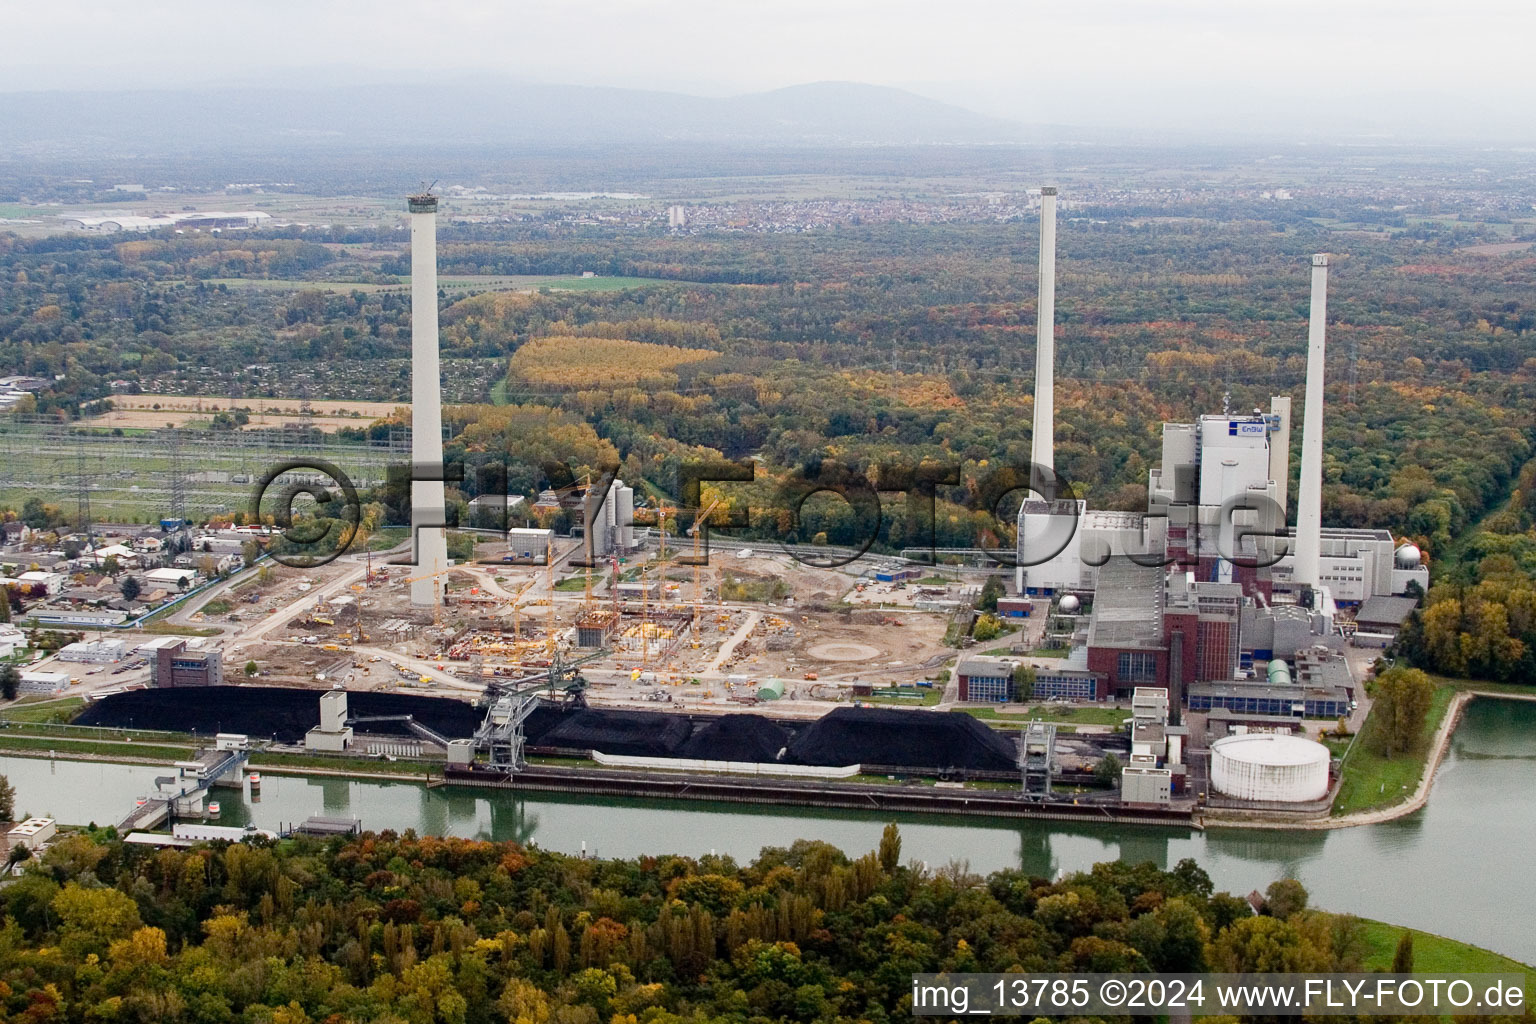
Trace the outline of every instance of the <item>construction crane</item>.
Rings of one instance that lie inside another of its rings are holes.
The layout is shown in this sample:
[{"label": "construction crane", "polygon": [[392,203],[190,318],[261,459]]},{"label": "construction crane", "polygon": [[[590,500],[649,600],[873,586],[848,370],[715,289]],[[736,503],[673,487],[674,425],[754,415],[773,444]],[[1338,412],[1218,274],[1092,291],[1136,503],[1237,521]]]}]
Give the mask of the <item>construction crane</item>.
[{"label": "construction crane", "polygon": [[701,550],[702,532],[701,528],[707,521],[710,514],[721,505],[723,499],[717,498],[695,516],[693,524],[687,532],[693,539],[694,598],[693,607],[693,630],[695,639],[698,638],[700,621],[702,613],[703,595],[702,573],[703,557]]},{"label": "construction crane", "polygon": [[548,604],[546,618],[546,654],[552,665],[556,650],[554,586],[553,567],[554,569],[553,536],[552,530],[547,539],[546,562],[546,584]]},{"label": "construction crane", "polygon": [[[434,628],[441,625],[442,608],[446,586],[441,589],[434,587],[433,622]],[[444,576],[454,570],[445,569],[436,572],[406,579],[402,581],[407,585],[417,582]]]},{"label": "construction crane", "polygon": [[367,588],[366,583],[352,584],[350,588],[356,595],[357,610],[356,619],[356,643],[361,644],[371,638],[363,632],[363,596]]},{"label": "construction crane", "polygon": [[533,578],[524,583],[513,593],[511,601],[511,608],[514,620],[514,630],[517,637],[521,640],[520,613],[519,598],[535,583]]},{"label": "construction crane", "polygon": [[669,513],[676,512],[674,508],[658,503],[657,514],[659,537],[659,562],[666,563],[666,520]]}]

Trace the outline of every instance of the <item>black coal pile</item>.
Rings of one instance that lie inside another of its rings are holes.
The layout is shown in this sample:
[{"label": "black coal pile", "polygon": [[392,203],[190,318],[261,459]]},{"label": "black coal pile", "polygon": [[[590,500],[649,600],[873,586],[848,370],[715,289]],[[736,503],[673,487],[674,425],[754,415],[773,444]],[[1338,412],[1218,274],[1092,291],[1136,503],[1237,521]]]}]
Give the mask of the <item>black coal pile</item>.
[{"label": "black coal pile", "polygon": [[919,769],[959,769],[1008,771],[1017,767],[1015,743],[969,715],[961,713],[924,713],[892,709],[840,707],[798,731],[792,740],[785,761],[816,766],[867,764]]},{"label": "black coal pile", "polygon": [[692,723],[684,717],[648,712],[586,709],[560,714],[552,727],[543,730],[535,737],[531,730],[525,732],[532,745],[581,750],[593,750],[621,756],[673,757],[692,732]]},{"label": "black coal pile", "polygon": [[701,725],[679,750],[677,756],[686,758],[760,763],[775,762],[789,743],[790,735],[787,730],[766,717],[750,714],[734,714],[721,717]]},{"label": "black coal pile", "polygon": [[[136,690],[107,697],[87,707],[77,720],[79,724],[192,732],[207,735],[222,731],[248,734],[256,738],[276,737],[279,742],[300,743],[307,731],[319,723],[319,701],[324,690],[249,686],[218,686],[202,688]],[[407,715],[449,737],[472,736],[483,714],[465,702],[443,698],[364,692],[348,692],[348,713],[354,717]],[[366,723],[357,731],[409,735],[408,730],[400,723]]]}]

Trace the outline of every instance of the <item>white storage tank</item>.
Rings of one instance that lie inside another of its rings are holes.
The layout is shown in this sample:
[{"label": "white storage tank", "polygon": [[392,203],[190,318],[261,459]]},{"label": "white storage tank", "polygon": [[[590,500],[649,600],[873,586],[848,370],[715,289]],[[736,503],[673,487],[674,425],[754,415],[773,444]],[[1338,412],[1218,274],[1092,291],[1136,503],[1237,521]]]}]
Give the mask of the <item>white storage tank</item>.
[{"label": "white storage tank", "polygon": [[1231,735],[1216,741],[1211,748],[1211,782],[1216,792],[1236,798],[1261,801],[1303,802],[1321,799],[1328,792],[1330,753],[1325,746],[1302,737],[1284,734]]}]

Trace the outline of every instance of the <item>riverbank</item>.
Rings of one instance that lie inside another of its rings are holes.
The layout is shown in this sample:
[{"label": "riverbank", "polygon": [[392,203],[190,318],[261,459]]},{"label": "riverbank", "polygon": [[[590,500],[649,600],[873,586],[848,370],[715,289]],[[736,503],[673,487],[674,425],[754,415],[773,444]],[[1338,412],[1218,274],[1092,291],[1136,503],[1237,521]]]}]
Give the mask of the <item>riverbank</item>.
[{"label": "riverbank", "polygon": [[[884,780],[851,780],[837,785],[780,779],[771,785],[759,778],[603,769],[591,764],[536,765],[516,781],[469,776],[444,780],[441,764],[329,758],[285,753],[257,753],[251,768],[281,775],[353,778],[440,786],[446,784],[493,787],[536,792],[790,806],[881,810],[1070,821],[1093,821],[1175,827],[1309,832],[1378,824],[1411,815],[1425,806],[1453,734],[1468,704],[1476,698],[1536,702],[1536,694],[1479,687],[1455,690],[1444,707],[1423,758],[1405,762],[1419,768],[1414,790],[1398,803],[1342,815],[1274,819],[1273,812],[1157,810],[1100,804],[1031,804],[999,786],[944,789],[889,784]],[[0,753],[29,758],[155,764],[186,757],[189,749],[164,743],[165,733],[152,733],[153,742],[0,734]]]},{"label": "riverbank", "polygon": [[1388,822],[1411,815],[1424,807],[1432,790],[1434,779],[1449,747],[1450,740],[1467,706],[1475,699],[1485,699],[1536,702],[1536,694],[1487,689],[1458,689],[1451,697],[1428,745],[1426,756],[1416,763],[1421,767],[1415,789],[1401,802],[1342,815],[1289,821],[1266,821],[1234,816],[1208,814],[1203,823],[1209,828],[1234,828],[1278,830],[1319,830],[1340,829]]},{"label": "riverbank", "polygon": [[1532,966],[1490,950],[1443,936],[1374,919],[1362,918],[1363,940],[1368,949],[1361,967],[1369,971],[1391,969],[1398,943],[1404,934],[1412,935],[1414,951],[1414,970],[1419,973],[1444,975],[1470,973],[1527,973],[1527,998],[1536,984],[1536,976],[1530,975]]}]

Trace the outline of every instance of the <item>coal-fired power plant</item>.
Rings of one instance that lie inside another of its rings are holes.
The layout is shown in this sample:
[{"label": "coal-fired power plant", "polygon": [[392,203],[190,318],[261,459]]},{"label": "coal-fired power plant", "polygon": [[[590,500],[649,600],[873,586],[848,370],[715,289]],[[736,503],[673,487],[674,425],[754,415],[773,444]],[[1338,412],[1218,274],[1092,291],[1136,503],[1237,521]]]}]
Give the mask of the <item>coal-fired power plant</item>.
[{"label": "coal-fired power plant", "polygon": [[412,352],[412,453],[411,516],[415,581],[411,583],[411,606],[430,607],[437,604],[443,577],[435,575],[448,568],[445,525],[446,503],[442,469],[443,464],[436,241],[437,196],[424,192],[407,198],[410,216],[412,289],[411,298]]}]

